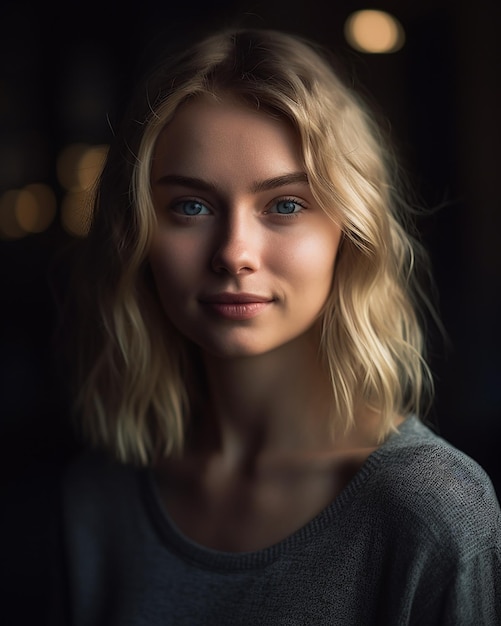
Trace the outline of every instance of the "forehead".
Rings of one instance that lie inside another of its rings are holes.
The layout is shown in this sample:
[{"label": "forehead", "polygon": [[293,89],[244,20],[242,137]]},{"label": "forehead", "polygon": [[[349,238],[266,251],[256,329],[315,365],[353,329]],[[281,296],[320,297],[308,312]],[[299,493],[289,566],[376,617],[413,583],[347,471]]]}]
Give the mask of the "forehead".
[{"label": "forehead", "polygon": [[162,129],[156,143],[152,168],[152,177],[173,173],[197,176],[204,174],[209,177],[240,169],[252,170],[253,177],[267,176],[302,169],[302,155],[299,139],[291,123],[266,111],[254,109],[229,97],[221,98],[205,95],[181,105],[170,122]]}]

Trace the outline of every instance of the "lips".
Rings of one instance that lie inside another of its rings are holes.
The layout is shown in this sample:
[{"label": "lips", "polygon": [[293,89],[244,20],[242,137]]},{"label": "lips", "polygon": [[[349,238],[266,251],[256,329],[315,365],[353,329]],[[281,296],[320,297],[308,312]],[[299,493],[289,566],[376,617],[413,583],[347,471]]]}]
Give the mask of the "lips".
[{"label": "lips", "polygon": [[244,293],[226,293],[213,294],[203,297],[200,301],[210,314],[219,318],[230,321],[242,321],[249,320],[259,315],[272,304],[273,298],[256,294]]},{"label": "lips", "polygon": [[258,303],[272,302],[273,298],[249,293],[232,293],[226,292],[224,293],[215,294],[202,297],[201,301],[205,303],[237,304]]}]

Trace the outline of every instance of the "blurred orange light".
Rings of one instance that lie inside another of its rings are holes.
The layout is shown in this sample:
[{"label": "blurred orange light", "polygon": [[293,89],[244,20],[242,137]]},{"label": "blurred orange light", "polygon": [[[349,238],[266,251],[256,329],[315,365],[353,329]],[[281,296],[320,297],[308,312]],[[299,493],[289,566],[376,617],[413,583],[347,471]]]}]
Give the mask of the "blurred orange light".
[{"label": "blurred orange light", "polygon": [[84,151],[78,163],[78,181],[81,189],[89,189],[93,187],[99,176],[102,170],[107,153],[108,147],[104,145],[99,145],[97,146],[90,146]]},{"label": "blurred orange light", "polygon": [[58,179],[62,187],[69,191],[76,191],[86,189],[90,189],[96,181],[102,169],[108,148],[106,145],[90,146],[84,143],[76,143],[68,146],[62,150],[57,160],[57,173]]},{"label": "blurred orange light", "polygon": [[377,10],[361,10],[353,13],[346,19],[344,30],[345,36],[349,44],[355,49],[362,52],[371,53],[390,53],[398,51],[403,47],[405,40],[405,35],[404,30],[400,22],[393,16],[386,12]]},{"label": "blurred orange light", "polygon": [[63,149],[58,157],[56,165],[57,175],[59,182],[63,188],[69,191],[80,189],[80,182],[78,176],[78,166],[81,159],[88,147],[86,144],[80,143],[72,144]]},{"label": "blurred orange light", "polygon": [[73,236],[84,237],[88,234],[91,218],[95,184],[100,176],[108,151],[108,145],[98,145],[92,146],[82,143],[77,143],[68,146],[62,151],[58,159],[57,166],[58,178],[61,184],[67,191],[61,206],[61,219],[64,229]]},{"label": "blurred orange light", "polygon": [[56,201],[55,196],[51,188],[43,184],[30,184],[20,191],[17,197],[15,207],[15,215],[19,226],[27,233],[39,233],[45,231],[54,219],[56,212]]},{"label": "blurred orange light", "polygon": [[61,209],[61,221],[64,229],[70,234],[79,237],[85,237],[88,233],[90,225],[92,210],[92,196],[88,191],[84,190],[78,191],[71,191],[67,193],[63,199]]}]

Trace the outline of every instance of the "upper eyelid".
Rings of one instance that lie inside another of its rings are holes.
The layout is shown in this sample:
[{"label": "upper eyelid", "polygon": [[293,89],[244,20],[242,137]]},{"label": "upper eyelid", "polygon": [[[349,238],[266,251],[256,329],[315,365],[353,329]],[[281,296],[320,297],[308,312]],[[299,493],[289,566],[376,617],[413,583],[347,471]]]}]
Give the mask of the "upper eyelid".
[{"label": "upper eyelid", "polygon": [[[198,198],[190,197],[185,197],[183,198],[176,198],[167,202],[163,205],[166,212],[171,216],[170,219],[183,219],[191,221],[200,218],[205,218],[213,214],[214,211],[210,204],[205,201]],[[204,212],[192,214],[186,213],[182,210],[182,204],[191,202],[200,203],[208,210]]]},{"label": "upper eyelid", "polygon": [[291,194],[292,195],[286,195],[275,198],[272,202],[278,203],[279,202],[293,202],[302,206],[304,206],[307,204],[306,200]]},{"label": "upper eyelid", "polygon": [[296,204],[305,209],[308,207],[308,203],[304,199],[296,197],[292,195],[289,196],[285,195],[284,196],[278,197],[269,202],[267,206],[271,207],[281,202],[291,202]]},{"label": "upper eyelid", "polygon": [[168,207],[173,208],[181,204],[189,202],[199,203],[203,205],[210,210],[214,210],[211,203],[198,197],[193,196],[184,197],[176,198],[168,202]]},{"label": "upper eyelid", "polygon": [[[184,202],[198,202],[204,205],[208,209],[213,212],[217,210],[217,204],[226,205],[228,202],[212,202],[194,194],[195,195],[189,195],[179,196],[174,198],[168,202],[169,208],[173,208],[178,205]],[[309,201],[292,193],[289,194],[285,193],[280,195],[276,196],[269,200],[263,208],[266,209],[275,205],[280,202],[286,202],[288,201],[293,202],[306,209],[310,203]]]}]

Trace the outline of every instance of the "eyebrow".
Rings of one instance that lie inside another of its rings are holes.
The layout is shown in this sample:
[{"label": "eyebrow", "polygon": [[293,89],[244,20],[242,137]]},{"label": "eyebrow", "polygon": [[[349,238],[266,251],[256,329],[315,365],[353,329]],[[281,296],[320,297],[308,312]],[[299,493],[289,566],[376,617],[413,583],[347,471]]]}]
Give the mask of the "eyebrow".
[{"label": "eyebrow", "polygon": [[[308,185],[308,175],[304,172],[293,172],[255,182],[252,184],[250,189],[252,193],[257,193],[274,189],[292,184],[301,184]],[[203,191],[218,192],[217,185],[209,181],[195,177],[172,174],[168,174],[159,178],[156,182],[158,184],[170,184],[192,188]]]}]

